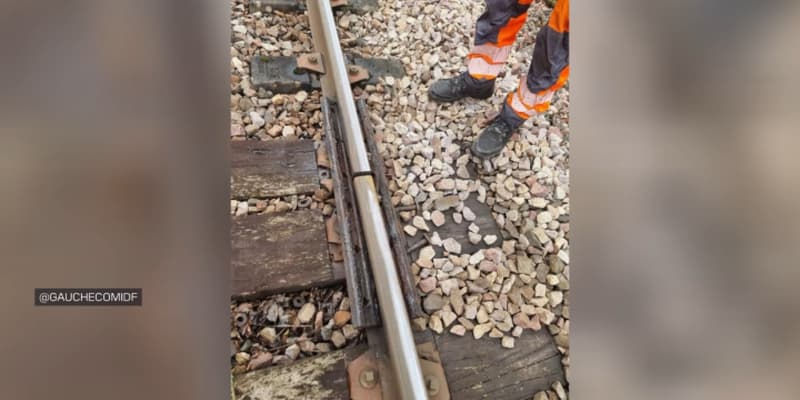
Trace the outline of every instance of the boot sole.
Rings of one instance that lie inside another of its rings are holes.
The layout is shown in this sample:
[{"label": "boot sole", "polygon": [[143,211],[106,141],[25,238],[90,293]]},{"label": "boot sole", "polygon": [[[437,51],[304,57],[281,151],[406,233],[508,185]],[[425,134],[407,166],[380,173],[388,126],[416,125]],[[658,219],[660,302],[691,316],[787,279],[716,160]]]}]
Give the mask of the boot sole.
[{"label": "boot sole", "polygon": [[428,98],[433,101],[440,103],[450,103],[458,101],[463,99],[470,98],[479,100],[483,100],[488,99],[492,97],[493,93],[489,93],[488,95],[482,96],[470,96],[454,97],[450,98],[446,97],[442,97],[431,92],[428,92]]}]

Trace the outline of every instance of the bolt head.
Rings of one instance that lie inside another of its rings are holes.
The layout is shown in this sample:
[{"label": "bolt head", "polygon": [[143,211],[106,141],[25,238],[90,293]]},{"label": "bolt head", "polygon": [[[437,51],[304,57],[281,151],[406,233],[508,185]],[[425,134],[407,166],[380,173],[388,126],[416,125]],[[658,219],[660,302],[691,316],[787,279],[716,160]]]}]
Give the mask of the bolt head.
[{"label": "bolt head", "polygon": [[439,392],[439,383],[437,378],[433,376],[428,376],[424,379],[426,380],[426,384],[427,390],[429,394],[434,395]]},{"label": "bolt head", "polygon": [[363,373],[365,381],[371,383],[375,381],[374,371],[368,370]]},{"label": "bolt head", "polygon": [[359,380],[360,385],[365,388],[371,388],[375,386],[377,382],[377,372],[371,368],[367,368],[360,373]]}]

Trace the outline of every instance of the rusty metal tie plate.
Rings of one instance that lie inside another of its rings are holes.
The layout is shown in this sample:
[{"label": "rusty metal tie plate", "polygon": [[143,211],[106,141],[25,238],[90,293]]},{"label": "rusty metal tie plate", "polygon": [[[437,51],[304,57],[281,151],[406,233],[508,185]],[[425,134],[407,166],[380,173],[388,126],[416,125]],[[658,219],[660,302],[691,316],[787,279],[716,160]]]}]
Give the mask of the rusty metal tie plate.
[{"label": "rusty metal tie plate", "polygon": [[321,53],[307,53],[297,57],[297,67],[303,69],[321,74],[325,74],[325,68],[323,60]]},{"label": "rusty metal tie plate", "polygon": [[[350,396],[351,400],[396,400],[395,380],[387,359],[377,360],[373,351],[367,351],[347,365]],[[432,342],[428,342],[416,345],[424,376],[426,387],[428,391],[429,400],[450,400],[450,394],[440,357]]]}]

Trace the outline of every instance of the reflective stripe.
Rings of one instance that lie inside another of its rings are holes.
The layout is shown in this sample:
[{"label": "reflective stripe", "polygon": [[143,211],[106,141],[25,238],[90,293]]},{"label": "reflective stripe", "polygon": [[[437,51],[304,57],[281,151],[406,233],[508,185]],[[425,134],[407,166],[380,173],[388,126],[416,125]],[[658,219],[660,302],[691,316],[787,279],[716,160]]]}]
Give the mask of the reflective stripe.
[{"label": "reflective stripe", "polygon": [[529,118],[539,113],[546,112],[548,109],[553,96],[556,89],[551,88],[537,93],[531,92],[526,85],[524,78],[521,78],[517,89],[508,95],[507,99],[507,103],[516,114],[525,119]]},{"label": "reflective stripe", "polygon": [[527,12],[533,0],[485,0],[486,8],[476,23],[475,40],[475,45],[467,57],[468,61],[468,72],[472,77],[480,79],[493,79],[497,77],[508,58],[518,33],[526,21]]},{"label": "reflective stripe", "polygon": [[504,63],[496,64],[491,64],[481,57],[469,58],[468,67],[468,72],[473,78],[480,79],[495,79],[502,69],[503,69]]},{"label": "reflective stripe", "polygon": [[484,44],[482,45],[474,46],[467,56],[469,58],[478,57],[489,58],[485,61],[495,64],[502,64],[507,60],[512,50],[512,46],[497,46],[490,44]]},{"label": "reflective stripe", "polygon": [[512,50],[511,46],[506,46],[500,47],[489,44],[474,46],[472,50],[467,56],[468,60],[468,72],[473,78],[480,79],[495,79],[502,69]]},{"label": "reflective stripe", "polygon": [[482,54],[470,54],[467,56],[468,60],[475,58],[478,58],[484,60],[487,64],[494,65],[502,65],[505,63],[503,62],[496,62],[487,56]]}]

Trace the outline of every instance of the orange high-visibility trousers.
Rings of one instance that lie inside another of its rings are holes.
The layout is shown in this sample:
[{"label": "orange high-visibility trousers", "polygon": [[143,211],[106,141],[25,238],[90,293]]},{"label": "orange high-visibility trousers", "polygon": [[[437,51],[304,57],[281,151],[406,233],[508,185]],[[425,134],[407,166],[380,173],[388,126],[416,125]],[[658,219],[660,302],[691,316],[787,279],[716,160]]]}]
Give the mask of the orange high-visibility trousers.
[{"label": "orange high-visibility trousers", "polygon": [[[554,92],[566,83],[569,73],[569,0],[558,0],[551,14],[547,25],[541,28],[537,35],[533,55],[528,73],[520,82],[517,89],[507,97],[506,104],[518,116],[525,119],[548,109]],[[525,22],[532,0],[486,0],[486,9],[476,23],[475,45],[467,57],[468,72],[474,79],[495,79],[502,69],[509,55],[517,34]]]}]

